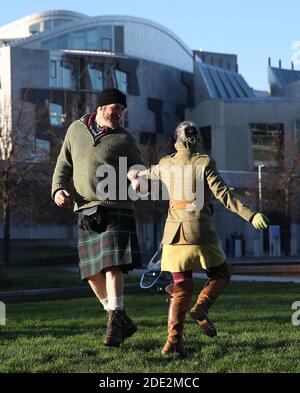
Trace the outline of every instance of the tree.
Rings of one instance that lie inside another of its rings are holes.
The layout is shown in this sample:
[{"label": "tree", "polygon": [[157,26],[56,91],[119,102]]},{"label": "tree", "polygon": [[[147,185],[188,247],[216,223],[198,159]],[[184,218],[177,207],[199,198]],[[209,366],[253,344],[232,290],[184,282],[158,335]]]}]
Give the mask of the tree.
[{"label": "tree", "polygon": [[[51,142],[55,141],[56,137],[49,129],[45,129],[43,135],[43,139],[36,139],[38,119],[45,116],[44,109],[32,103],[27,100],[27,95],[23,94],[22,98],[16,103],[12,104],[7,100],[2,102],[2,113],[0,133],[0,207],[2,211],[3,229],[3,259],[6,266],[9,264],[10,256],[10,248],[11,238],[10,238],[12,215],[15,221],[22,220],[22,223],[32,222],[47,221],[47,217],[53,216],[53,212],[51,208],[50,191],[51,174],[53,173],[54,162],[51,158],[49,147]],[[38,113],[40,111],[44,113]]]},{"label": "tree", "polygon": [[290,255],[291,235],[291,224],[299,222],[300,206],[300,201],[298,196],[300,191],[300,164],[299,160],[300,154],[300,141],[296,139],[286,137],[284,143],[284,153],[279,158],[276,165],[269,166],[265,166],[263,170],[262,183],[262,190],[263,210],[269,213],[272,223],[280,225],[282,230],[283,250],[285,255]]},{"label": "tree", "polygon": [[[135,131],[136,137],[140,139],[139,147],[146,167],[157,164],[163,156],[170,154],[174,151],[173,141],[171,137],[159,135],[160,137],[159,141],[156,141],[157,134],[147,131],[147,127],[141,127]],[[139,200],[135,203],[136,211],[136,216],[139,221],[144,222],[151,223],[152,228],[153,246],[151,252],[155,252],[156,246],[160,240],[158,236],[159,232],[159,228],[162,221],[162,217],[167,214],[168,205],[168,201],[158,200],[159,201],[147,200]]]}]

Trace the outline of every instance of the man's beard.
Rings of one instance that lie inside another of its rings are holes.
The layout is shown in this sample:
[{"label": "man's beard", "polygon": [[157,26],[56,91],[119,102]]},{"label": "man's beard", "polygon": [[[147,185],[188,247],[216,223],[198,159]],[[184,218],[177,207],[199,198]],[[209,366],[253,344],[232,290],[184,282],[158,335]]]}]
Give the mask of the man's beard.
[{"label": "man's beard", "polygon": [[120,117],[116,115],[108,116],[110,115],[104,115],[103,117],[103,121],[104,119],[106,125],[111,128],[116,128],[118,125],[119,127]]}]

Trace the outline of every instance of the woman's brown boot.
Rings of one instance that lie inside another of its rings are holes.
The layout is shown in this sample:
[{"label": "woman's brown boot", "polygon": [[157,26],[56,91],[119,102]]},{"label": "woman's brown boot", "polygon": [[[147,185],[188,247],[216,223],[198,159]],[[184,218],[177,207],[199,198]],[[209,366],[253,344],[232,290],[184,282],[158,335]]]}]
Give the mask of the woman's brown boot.
[{"label": "woman's brown boot", "polygon": [[198,324],[202,333],[210,337],[214,337],[218,334],[214,325],[208,316],[208,311],[209,307],[213,304],[218,297],[224,290],[230,281],[231,273],[227,264],[228,263],[224,263],[217,267],[211,269],[208,273],[209,279],[206,283],[203,289],[199,295],[197,301],[193,306],[190,311],[190,315]]},{"label": "woman's brown boot", "polygon": [[184,323],[188,305],[190,301],[192,295],[193,285],[193,280],[185,280],[172,284],[169,287],[168,292],[172,295],[169,302],[168,321],[168,338],[161,352],[164,356],[174,352],[179,354],[182,357],[187,357],[188,355],[183,345],[182,338]]}]

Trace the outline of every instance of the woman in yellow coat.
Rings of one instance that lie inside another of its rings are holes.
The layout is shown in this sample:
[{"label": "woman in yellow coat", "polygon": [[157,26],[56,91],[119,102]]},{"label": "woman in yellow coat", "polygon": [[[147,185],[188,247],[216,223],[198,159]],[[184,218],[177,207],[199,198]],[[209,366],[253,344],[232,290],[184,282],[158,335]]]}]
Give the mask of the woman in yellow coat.
[{"label": "woman in yellow coat", "polygon": [[172,352],[177,352],[182,356],[187,356],[182,341],[182,332],[188,305],[192,296],[193,286],[192,271],[201,267],[205,270],[208,280],[190,311],[190,315],[198,324],[203,334],[213,338],[217,333],[215,327],[208,316],[208,310],[229,283],[231,274],[225,255],[221,247],[219,238],[214,228],[212,218],[212,198],[217,198],[227,209],[253,224],[256,229],[262,230],[267,228],[268,220],[264,215],[256,212],[235,197],[218,172],[214,160],[210,157],[199,152],[200,136],[196,124],[190,121],[183,121],[177,127],[175,133],[175,145],[176,153],[161,159],[158,164],[146,170],[131,170],[128,175],[134,189],[145,187],[146,179],[160,179],[166,187],[168,192],[169,204],[168,216],[165,224],[162,242],[163,246],[161,270],[172,272],[174,283],[165,289],[171,296],[168,317],[168,339],[162,351],[163,356]]}]

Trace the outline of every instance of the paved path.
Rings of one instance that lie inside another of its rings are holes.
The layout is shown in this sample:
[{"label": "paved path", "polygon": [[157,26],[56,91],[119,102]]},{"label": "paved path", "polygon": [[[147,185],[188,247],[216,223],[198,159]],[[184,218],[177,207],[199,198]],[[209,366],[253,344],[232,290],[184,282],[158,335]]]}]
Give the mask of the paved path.
[{"label": "paved path", "polygon": [[[233,274],[231,279],[233,280],[231,281],[247,281],[268,282],[287,282],[300,283],[300,277],[295,277],[289,276],[291,277],[283,276],[274,276],[252,275],[241,275]],[[131,275],[141,275],[148,270],[144,269],[138,269],[128,273]],[[204,274],[200,273],[193,273],[193,277],[196,278],[206,279],[208,277]]]},{"label": "paved path", "polygon": [[[249,282],[253,281],[260,282],[278,282],[285,283],[287,282],[300,283],[300,277],[286,276],[282,276],[260,275],[243,275],[233,274],[232,277],[232,281],[244,281]],[[140,275],[140,276],[148,270],[145,269],[136,269],[129,273],[131,275]],[[193,277],[198,278],[205,279],[207,278],[205,274],[197,273],[193,273]],[[78,272],[80,268],[76,267],[71,267],[73,268],[66,268],[69,270],[74,272]]]},{"label": "paved path", "polygon": [[[52,288],[12,291],[0,292],[0,301],[7,303],[12,303],[61,299],[75,298],[79,297],[92,296],[92,292],[88,285],[87,286],[63,288]],[[267,282],[288,283],[288,282],[300,284],[300,277],[284,276],[274,276],[252,275],[243,275],[233,274],[232,281],[251,282]],[[131,275],[136,275],[140,276],[148,270],[145,269],[136,269],[129,273]],[[126,289],[134,288],[138,288],[138,283],[134,282],[129,283],[125,283]],[[206,279],[206,274],[195,273],[192,275],[196,278]],[[78,272],[79,268],[77,267],[68,267],[67,270],[71,271]]]}]

